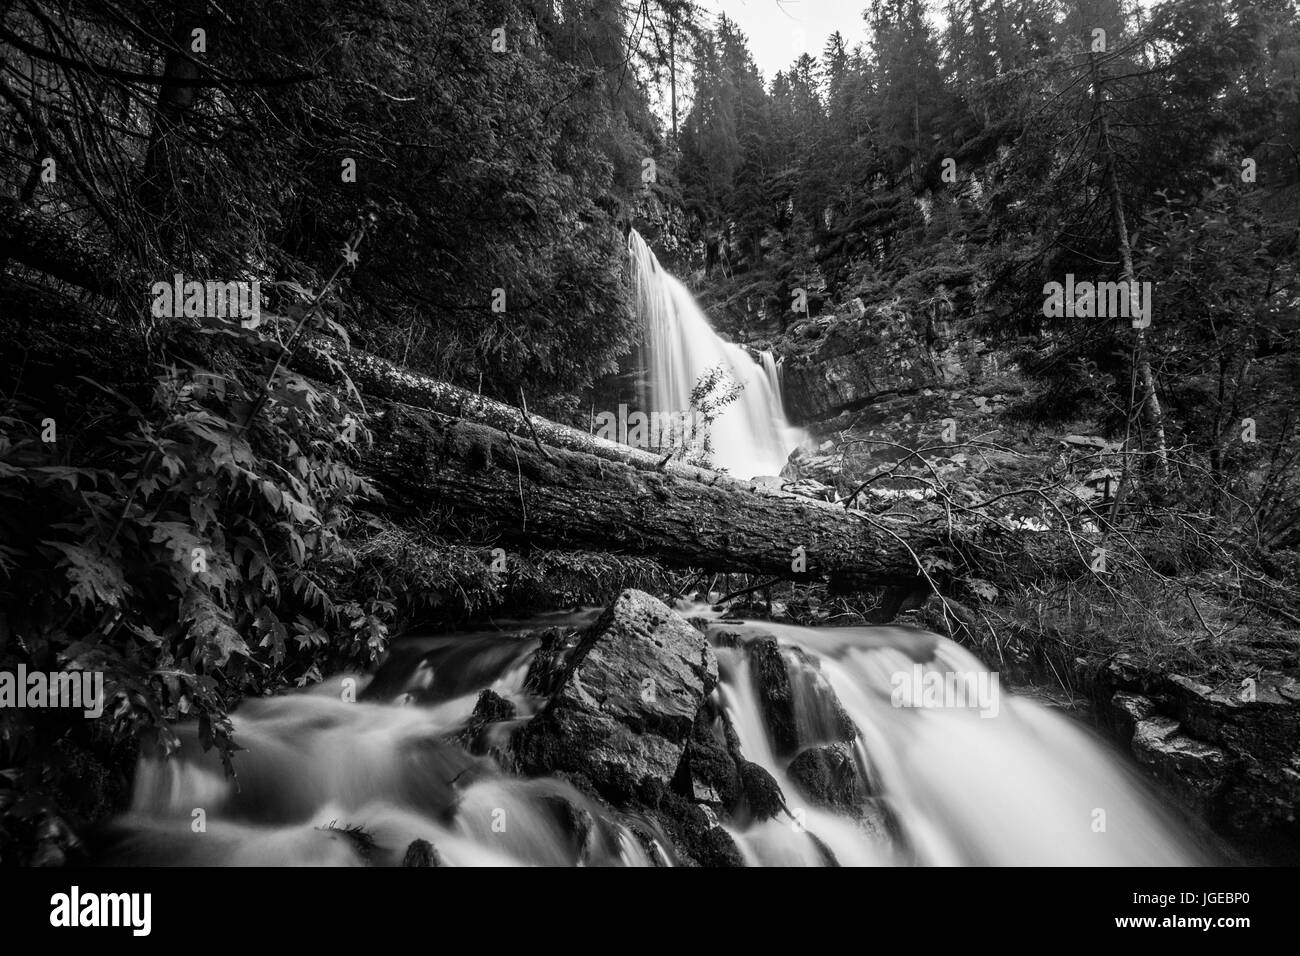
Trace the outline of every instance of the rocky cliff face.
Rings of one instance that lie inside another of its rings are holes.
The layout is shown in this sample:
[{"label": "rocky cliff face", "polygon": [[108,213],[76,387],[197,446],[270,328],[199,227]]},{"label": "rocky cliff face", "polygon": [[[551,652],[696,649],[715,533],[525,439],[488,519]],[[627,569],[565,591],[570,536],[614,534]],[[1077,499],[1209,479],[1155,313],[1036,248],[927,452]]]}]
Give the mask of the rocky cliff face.
[{"label": "rocky cliff face", "polygon": [[1136,759],[1191,809],[1246,850],[1268,859],[1293,858],[1300,850],[1300,681],[1281,673],[1262,673],[1241,683],[1212,687],[1177,673],[1164,673],[1140,667],[1122,655],[1105,666],[1096,677],[1095,697],[1108,699],[1098,715],[1121,740],[1127,740]]},{"label": "rocky cliff face", "polygon": [[796,424],[819,423],[843,412],[856,410],[883,396],[926,389],[958,387],[976,381],[994,369],[998,358],[981,339],[955,337],[948,322],[919,321],[886,309],[869,312],[853,308],[847,313],[806,319],[792,326],[779,350],[783,359],[784,391],[787,412]]},{"label": "rocky cliff face", "polygon": [[[885,309],[850,309],[797,323],[779,346],[784,358],[784,397],[788,414],[816,435],[816,446],[796,453],[782,477],[824,485],[831,501],[858,493],[858,503],[927,496],[927,483],[941,478],[960,502],[1008,497],[1017,503],[1011,524],[1028,532],[1055,527],[1060,514],[1041,500],[1012,494],[1041,484],[1049,473],[1067,512],[1108,498],[1123,468],[1116,443],[1099,434],[1094,422],[1074,422],[1049,430],[1030,427],[1009,413],[1032,389],[1006,353],[949,325]],[[1175,799],[1237,845],[1261,859],[1293,858],[1300,850],[1300,732],[1296,696],[1297,655],[1294,635],[1281,633],[1276,622],[1253,618],[1246,628],[1230,627],[1235,672],[1255,675],[1247,701],[1239,677],[1224,685],[1194,663],[1128,661],[1122,621],[1116,619],[1109,635],[1093,647],[1112,653],[1077,654],[1078,634],[1035,632],[1032,641],[1053,647],[1046,655],[1026,642],[1026,656],[1042,663],[1049,655],[1076,688],[1085,688],[1096,718]],[[1004,580],[1000,600],[982,610],[1014,632],[1019,584]],[[1021,672],[1027,681],[1055,685],[1060,678],[1044,665]],[[991,644],[982,650],[991,661],[1008,648]],[[1261,643],[1291,649],[1281,654],[1257,652]],[[920,623],[946,633],[943,616]],[[924,464],[908,450],[926,448]],[[1191,587],[1211,587],[1199,579]]]}]

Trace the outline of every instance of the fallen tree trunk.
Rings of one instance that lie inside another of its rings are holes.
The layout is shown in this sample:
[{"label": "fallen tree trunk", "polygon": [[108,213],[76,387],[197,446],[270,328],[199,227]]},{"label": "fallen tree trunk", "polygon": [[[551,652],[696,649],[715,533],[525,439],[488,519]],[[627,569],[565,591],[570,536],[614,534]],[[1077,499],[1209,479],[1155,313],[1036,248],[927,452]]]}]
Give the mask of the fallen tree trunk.
[{"label": "fallen tree trunk", "polygon": [[938,543],[923,539],[912,525],[871,516],[807,498],[757,493],[738,487],[604,459],[588,453],[523,440],[483,424],[391,404],[374,417],[374,443],[365,463],[399,510],[431,511],[441,505],[480,527],[506,545],[602,550],[655,557],[667,565],[720,571],[764,573],[794,578],[846,575],[863,584],[913,584],[919,577],[912,551]]},{"label": "fallen tree trunk", "polygon": [[[738,477],[725,475],[573,429],[465,389],[418,374],[364,351],[345,348],[333,339],[318,338],[298,348],[288,364],[299,371],[329,384],[341,385],[345,374],[363,394],[476,421],[520,437],[640,467],[764,492],[764,487]],[[10,201],[0,203],[0,262],[4,256],[99,295],[110,294],[115,288],[108,256],[95,241],[81,238],[64,221]],[[139,283],[142,296],[147,286],[144,277],[136,275],[130,281]]]},{"label": "fallen tree trunk", "polygon": [[[869,515],[728,476],[586,434],[475,393],[410,372],[372,355],[319,340],[295,353],[292,366],[337,387],[345,376],[362,392],[385,402],[371,415],[375,440],[365,463],[385,490],[392,510],[422,517],[441,507],[496,540],[513,546],[604,550],[656,558],[667,565],[720,571],[764,573],[791,578],[834,576],[861,584],[916,584],[917,555],[940,545],[936,535],[909,522]],[[38,249],[24,244],[20,261],[48,269],[48,258],[64,260],[58,277],[96,291],[105,289],[91,255],[67,255],[77,244],[50,241]],[[28,216],[15,229],[27,240],[44,219]]]},{"label": "fallen tree trunk", "polygon": [[413,372],[364,351],[343,348],[336,340],[318,340],[296,354],[290,365],[303,373],[330,384],[342,385],[342,371],[363,394],[455,417],[470,420],[510,434],[525,441],[587,454],[642,470],[653,470],[729,488],[746,489],[758,494],[781,494],[767,485],[688,464],[665,453],[658,454],[583,432],[474,392]]}]

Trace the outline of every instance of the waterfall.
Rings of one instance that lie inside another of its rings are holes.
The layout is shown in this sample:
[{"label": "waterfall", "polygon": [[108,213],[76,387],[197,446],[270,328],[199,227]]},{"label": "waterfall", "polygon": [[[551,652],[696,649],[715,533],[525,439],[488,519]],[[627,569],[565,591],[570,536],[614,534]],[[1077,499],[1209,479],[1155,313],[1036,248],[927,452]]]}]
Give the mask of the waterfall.
[{"label": "waterfall", "polygon": [[722,410],[711,427],[712,465],[742,479],[779,473],[789,455],[805,438],[803,431],[789,425],[782,403],[778,364],[770,352],[762,352],[758,363],[743,347],[720,339],[685,285],[664,270],[641,236],[633,229],[628,241],[635,281],[637,308],[646,328],[646,346],[649,362],[648,413],[689,414],[691,391],[707,370],[719,366],[732,381],[744,387],[737,398]]},{"label": "waterfall", "polygon": [[[826,865],[825,848],[841,865],[1191,865],[1209,859],[1118,754],[1075,723],[1033,699],[1003,692],[995,716],[946,707],[897,707],[891,699],[892,676],[922,662],[928,672],[987,672],[974,656],[947,638],[901,627],[799,627],[768,622],[741,625],[728,620],[725,640],[713,643],[721,674],[714,700],[728,713],[745,757],[770,772],[799,819],[722,823],[748,866]],[[453,742],[485,687],[516,704],[518,718],[495,726],[505,735],[545,702],[529,694],[523,677],[540,643],[534,630],[404,638],[375,677],[339,675],[307,691],[246,701],[231,715],[238,742],[238,784],[225,776],[215,751],[203,752],[194,724],[177,727],[183,746],[171,759],[143,756],[136,774],[131,811],[114,823],[103,861],[122,864],[277,865],[399,865],[412,840],[429,840],[445,865],[659,865],[676,862],[670,843],[650,818],[612,811],[558,778],[521,779],[504,772],[492,756],[472,756]],[[859,814],[814,806],[800,796],[788,758],[777,755],[744,645],[763,635],[777,637],[789,677],[799,748],[826,742],[837,712],[849,716],[857,737],[848,747],[865,787]],[[590,626],[600,609],[544,619],[548,626]],[[693,618],[720,617],[706,605],[680,603],[677,610]],[[372,842],[364,855],[346,834],[362,825]],[[339,691],[352,680],[362,695],[351,703]],[[204,835],[195,837],[196,807],[204,810]],[[597,822],[574,832],[574,817]]]},{"label": "waterfall", "polygon": [[[812,833],[847,865],[1056,866],[1192,865],[1206,862],[1143,781],[1101,743],[1069,719],[1032,699],[1002,692],[998,714],[988,720],[973,709],[894,706],[891,676],[909,671],[922,648],[920,632],[895,626],[805,627],[763,622],[753,626],[753,634],[776,635],[784,648],[799,648],[800,655],[785,653],[802,744],[825,739],[827,696],[815,693],[818,684],[829,685],[859,731],[853,747],[860,773],[882,797],[898,835],[889,841],[827,811],[805,806],[806,833],[771,824],[732,833],[750,865],[820,865]],[[775,758],[763,727],[762,708],[741,650],[717,649],[724,678],[720,693],[748,758],[766,767],[787,794],[798,796],[784,761]],[[981,662],[958,644],[938,635],[924,635],[929,648],[924,670],[939,673],[988,673]],[[727,623],[732,638],[751,629]],[[705,605],[686,611],[695,616],[709,613]]]}]

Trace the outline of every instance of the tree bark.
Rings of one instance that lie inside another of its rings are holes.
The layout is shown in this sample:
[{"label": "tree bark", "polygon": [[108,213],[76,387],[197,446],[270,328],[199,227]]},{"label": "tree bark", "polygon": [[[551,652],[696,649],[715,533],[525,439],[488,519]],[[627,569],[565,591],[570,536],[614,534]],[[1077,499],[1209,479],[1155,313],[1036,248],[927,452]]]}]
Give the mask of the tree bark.
[{"label": "tree bark", "polygon": [[414,372],[360,350],[346,349],[332,340],[316,339],[294,356],[292,367],[316,379],[336,385],[342,384],[344,373],[361,393],[449,416],[471,420],[509,434],[529,444],[537,443],[578,452],[643,470],[666,473],[690,480],[706,481],[724,488],[746,489],[756,494],[775,494],[767,486],[695,466],[667,456],[616,442],[528,413],[520,408]]},{"label": "tree bark", "polygon": [[[540,446],[482,424],[398,405],[388,405],[374,418],[374,442],[363,463],[398,512],[429,514],[443,507],[507,546],[591,549],[653,557],[670,566],[770,574],[790,578],[846,576],[861,584],[916,583],[919,577],[912,554],[935,544],[911,523],[848,512],[844,507],[793,495],[760,494],[744,488],[643,468],[570,449]],[[799,547],[807,564],[795,569]]]},{"label": "tree bark", "polygon": [[[765,574],[799,580],[829,577],[851,587],[925,584],[916,564],[925,554],[940,555],[959,565],[970,535],[900,517],[872,515],[672,461],[531,415],[526,422],[522,410],[403,369],[365,353],[334,348],[330,363],[318,356],[294,364],[299,371],[339,388],[345,371],[367,398],[366,418],[375,439],[363,454],[362,468],[384,492],[387,508],[398,521],[450,536],[474,535],[510,547],[596,550],[656,558],[667,566]],[[50,356],[62,348],[65,363],[75,342],[127,345],[118,322],[59,293],[10,279],[0,282],[0,313],[14,333],[40,328]],[[50,329],[39,325],[56,316]]]},{"label": "tree bark", "polygon": [[195,28],[211,26],[199,12],[206,8],[206,3],[198,3],[198,11],[190,9],[188,4],[180,6],[174,11],[170,41],[172,48],[166,54],[163,74],[167,81],[160,87],[149,141],[144,160],[139,189],[140,201],[145,210],[159,220],[161,237],[166,246],[176,232],[175,224],[168,221],[174,196],[176,156],[186,117],[196,99],[196,87],[191,83],[199,78],[200,71],[189,51],[192,41],[192,32]]},{"label": "tree bark", "polygon": [[[1090,51],[1089,61],[1093,90],[1094,106],[1097,118],[1099,142],[1102,149],[1105,166],[1104,176],[1113,219],[1121,263],[1121,278],[1131,291],[1136,284],[1128,228],[1118,179],[1117,158],[1110,140],[1104,105],[1104,79]],[[1142,393],[1142,415],[1150,431],[1155,454],[1157,476],[1165,478],[1168,468],[1168,455],[1163,412],[1157,392],[1150,360],[1145,328],[1135,328],[1133,356],[1138,380]]]}]

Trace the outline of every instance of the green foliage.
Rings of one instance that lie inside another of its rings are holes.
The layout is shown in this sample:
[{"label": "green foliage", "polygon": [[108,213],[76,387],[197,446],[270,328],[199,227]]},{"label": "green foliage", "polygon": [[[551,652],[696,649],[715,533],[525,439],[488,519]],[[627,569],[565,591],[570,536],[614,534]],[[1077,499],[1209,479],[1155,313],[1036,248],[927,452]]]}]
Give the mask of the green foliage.
[{"label": "green foliage", "polygon": [[[586,0],[558,19],[536,0],[387,0],[362,7],[333,0],[277,3],[273,17],[260,2],[158,4],[128,0],[109,18],[90,0],[70,0],[53,33],[31,9],[6,12],[4,28],[28,46],[4,50],[12,69],[0,93],[0,191],[63,218],[106,251],[121,273],[121,316],[133,316],[140,275],[221,277],[288,274],[321,284],[358,217],[375,211],[380,221],[337,304],[336,317],[362,348],[437,377],[514,399],[522,385],[540,404],[561,407],[633,345],[636,331],[628,303],[620,227],[641,189],[641,160],[658,152],[657,132],[642,89],[627,77],[628,24],[617,0]],[[172,39],[196,23],[208,32],[208,51],[197,60],[201,86],[142,87],[115,71],[156,75],[194,67],[193,57]],[[58,179],[41,183],[39,157],[58,157]],[[495,29],[504,29],[505,50],[492,49]],[[658,5],[680,17],[682,3],[666,0]],[[504,292],[504,312],[492,309],[496,289]],[[343,176],[344,160],[355,162],[355,177]],[[47,111],[68,119],[47,123]]]},{"label": "green foliage", "polygon": [[[372,664],[385,649],[394,607],[383,598],[353,590],[356,556],[346,537],[358,503],[377,499],[378,494],[354,465],[367,436],[359,407],[285,369],[283,359],[303,330],[329,331],[320,304],[329,288],[315,296],[302,289],[283,315],[263,315],[260,323],[228,319],[205,320],[175,336],[216,361],[210,363],[176,360],[157,368],[142,401],[94,380],[67,383],[64,409],[16,395],[0,421],[0,669],[103,672],[106,711],[88,733],[69,712],[7,709],[0,713],[0,756],[10,787],[0,799],[15,806],[6,826],[45,818],[48,786],[60,777],[45,746],[64,738],[135,742],[167,751],[176,744],[168,722],[197,718],[203,745],[217,747],[229,770],[234,746],[226,710],[242,697],[316,680],[335,667]],[[48,416],[65,426],[57,441],[42,442],[40,424]],[[93,427],[67,428],[87,405],[95,408]]]},{"label": "green foliage", "polygon": [[690,447],[684,443],[678,455],[701,467],[712,467],[711,462],[713,451],[711,433],[714,422],[722,410],[738,398],[745,386],[730,378],[719,363],[705,370],[692,388],[689,398],[689,406],[695,417],[696,433],[691,436],[693,446],[699,449],[698,453],[689,455]]}]

